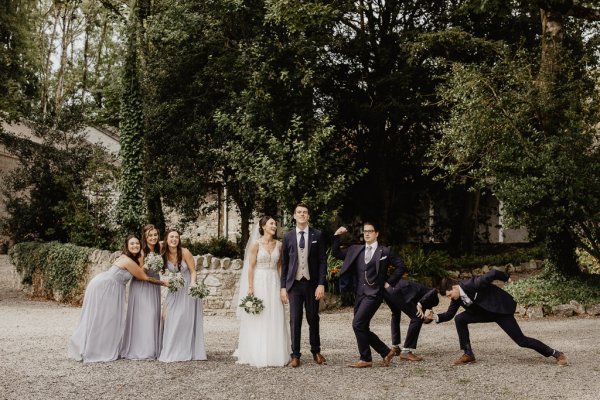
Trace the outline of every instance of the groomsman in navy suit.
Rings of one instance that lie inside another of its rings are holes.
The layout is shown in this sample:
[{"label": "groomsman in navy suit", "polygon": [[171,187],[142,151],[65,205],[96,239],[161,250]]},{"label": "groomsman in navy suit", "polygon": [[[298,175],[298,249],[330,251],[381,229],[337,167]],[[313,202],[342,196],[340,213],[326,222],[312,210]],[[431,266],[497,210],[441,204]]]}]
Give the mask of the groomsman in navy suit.
[{"label": "groomsman in navy suit", "polygon": [[[353,288],[356,296],[352,326],[356,337],[361,360],[349,366],[356,368],[372,367],[371,346],[382,358],[381,366],[388,366],[395,354],[377,335],[370,330],[370,322],[383,300],[384,288],[395,285],[406,270],[400,258],[390,252],[390,248],[383,246],[377,242],[379,233],[374,223],[366,222],[363,225],[363,234],[366,245],[352,245],[344,251],[340,247],[340,236],[348,231],[345,227],[340,227],[335,233],[332,246],[332,256],[344,261],[339,274],[340,292],[346,292]],[[394,271],[386,282],[387,271],[390,265],[395,267]]]},{"label": "groomsman in navy suit", "polygon": [[[424,317],[424,312],[431,309],[439,304],[438,290],[434,288],[429,288],[416,281],[401,279],[395,286],[391,286],[385,289],[384,294],[384,299],[392,311],[391,329],[392,335],[392,348],[396,354],[403,360],[414,361],[422,361],[422,357],[417,355],[413,352],[416,348],[419,335],[423,323],[430,323],[433,319]],[[410,320],[403,348],[400,351],[400,327],[401,311],[408,316]]]},{"label": "groomsman in navy suit", "polygon": [[482,323],[495,322],[506,332],[515,343],[522,347],[533,349],[545,357],[554,356],[558,365],[568,365],[567,357],[561,352],[551,348],[539,340],[525,336],[521,330],[514,316],[517,304],[510,294],[493,284],[493,280],[509,281],[510,275],[494,269],[481,276],[463,280],[459,282],[452,280],[446,280],[442,284],[441,292],[452,300],[446,312],[433,316],[437,323],[448,321],[454,317],[461,305],[465,310],[454,318],[459,339],[460,347],[465,353],[453,363],[457,365],[475,362],[475,357],[471,347],[468,325],[472,323]]},{"label": "groomsman in navy suit", "polygon": [[310,218],[308,207],[304,204],[298,204],[294,211],[294,218],[296,222],[296,227],[285,234],[282,243],[282,265],[280,294],[282,302],[290,305],[291,355],[291,360],[288,366],[295,368],[299,366],[301,354],[300,349],[303,307],[306,311],[306,318],[309,325],[309,340],[314,361],[318,364],[325,364],[327,359],[321,354],[319,324],[319,301],[324,297],[327,269],[327,259],[324,241],[320,230],[307,226]]}]

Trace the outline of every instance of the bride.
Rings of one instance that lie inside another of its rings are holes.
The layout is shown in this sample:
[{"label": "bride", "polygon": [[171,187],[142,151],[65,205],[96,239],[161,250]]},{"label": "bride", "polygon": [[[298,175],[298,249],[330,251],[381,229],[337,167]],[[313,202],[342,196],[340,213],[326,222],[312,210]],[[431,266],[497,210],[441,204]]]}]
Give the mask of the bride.
[{"label": "bride", "polygon": [[274,238],[277,228],[277,222],[270,216],[262,216],[248,243],[244,260],[244,265],[240,279],[239,294],[240,299],[246,295],[253,295],[262,300],[265,308],[259,315],[248,314],[238,307],[238,317],[240,321],[239,340],[238,347],[233,356],[238,358],[237,363],[259,367],[276,366],[285,366],[289,360],[290,340],[289,327],[286,321],[283,303],[280,298],[281,248],[281,243]]}]

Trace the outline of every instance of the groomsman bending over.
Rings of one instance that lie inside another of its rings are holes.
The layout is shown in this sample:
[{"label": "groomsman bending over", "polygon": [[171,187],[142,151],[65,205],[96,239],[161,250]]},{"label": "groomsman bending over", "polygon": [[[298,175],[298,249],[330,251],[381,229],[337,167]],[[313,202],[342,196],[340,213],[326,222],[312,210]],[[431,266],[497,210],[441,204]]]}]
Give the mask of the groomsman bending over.
[{"label": "groomsman bending over", "polygon": [[[433,319],[424,317],[424,311],[431,309],[439,304],[438,292],[436,288],[430,289],[418,282],[404,279],[400,279],[396,285],[387,287],[384,292],[384,299],[392,311],[391,327],[392,339],[392,349],[402,360],[415,361],[421,361],[423,358],[413,353],[417,346],[418,337],[423,323],[430,323]],[[410,318],[410,322],[402,350],[400,350],[400,326],[401,312],[405,313]]]},{"label": "groomsman bending over", "polygon": [[452,300],[447,311],[438,315],[434,315],[434,319],[439,323],[451,320],[461,306],[466,310],[455,317],[455,322],[461,349],[465,352],[460,358],[454,361],[454,365],[458,365],[475,362],[475,357],[471,347],[468,325],[472,323],[479,323],[496,322],[510,337],[516,343],[520,346],[532,349],[546,357],[552,356],[556,358],[556,363],[562,366],[568,365],[567,357],[561,352],[551,348],[539,340],[525,336],[521,330],[514,316],[516,308],[516,303],[512,296],[492,283],[494,280],[509,281],[509,274],[496,270],[492,270],[482,276],[463,280],[459,282],[447,279],[442,285],[441,292]]},{"label": "groomsman bending over", "polygon": [[[380,365],[388,366],[395,354],[377,335],[370,330],[370,322],[383,300],[384,287],[396,284],[406,270],[400,258],[392,254],[389,248],[378,244],[377,240],[379,233],[374,223],[367,222],[363,224],[364,245],[352,245],[343,252],[340,247],[340,236],[348,231],[345,227],[340,227],[335,233],[332,246],[332,256],[344,261],[339,275],[340,292],[347,292],[353,286],[356,297],[352,326],[356,337],[361,360],[349,366],[357,368],[372,367],[371,346],[383,359]],[[386,281],[387,270],[389,265],[396,267],[390,278]]]}]

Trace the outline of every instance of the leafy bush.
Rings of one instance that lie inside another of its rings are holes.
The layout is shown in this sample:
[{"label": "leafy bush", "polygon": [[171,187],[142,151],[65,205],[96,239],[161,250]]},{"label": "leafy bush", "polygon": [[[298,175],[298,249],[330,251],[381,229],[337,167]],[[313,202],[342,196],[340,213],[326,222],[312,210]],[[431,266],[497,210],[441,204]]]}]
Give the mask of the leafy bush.
[{"label": "leafy bush", "polygon": [[91,248],[56,242],[23,242],[15,245],[9,252],[10,257],[18,272],[22,274],[22,284],[33,284],[34,273],[39,272],[42,276],[43,288],[49,292],[58,291],[65,302],[70,301],[75,294],[86,273],[89,256],[93,252]]},{"label": "leafy bush", "polygon": [[565,277],[564,275],[557,273],[552,268],[547,268],[543,273],[536,276],[520,280],[505,286],[505,288],[515,299],[520,304],[529,306],[533,305],[542,306],[547,309],[560,304],[565,304],[572,300],[575,300],[584,305],[596,304],[600,303],[600,276],[596,275],[584,275],[573,277]]},{"label": "leafy bush", "polygon": [[504,248],[500,253],[483,255],[471,255],[454,258],[449,258],[450,267],[461,269],[467,269],[478,268],[487,265],[504,265],[509,263],[518,264],[534,259],[545,259],[544,248],[540,244],[540,246],[521,248]]},{"label": "leafy bush", "polygon": [[188,240],[183,240],[182,245],[187,248],[195,255],[199,255],[210,254],[216,257],[222,258],[226,257],[231,258],[241,258],[240,248],[238,244],[228,240],[225,238],[220,238],[214,237],[209,240],[202,242],[192,242]]},{"label": "leafy bush", "polygon": [[434,280],[437,280],[447,276],[447,272],[444,267],[449,264],[449,257],[446,253],[440,252],[432,252],[427,254],[422,248],[413,246],[405,246],[400,250],[399,255],[408,269],[409,275],[412,279],[421,280],[425,278],[430,278]]}]

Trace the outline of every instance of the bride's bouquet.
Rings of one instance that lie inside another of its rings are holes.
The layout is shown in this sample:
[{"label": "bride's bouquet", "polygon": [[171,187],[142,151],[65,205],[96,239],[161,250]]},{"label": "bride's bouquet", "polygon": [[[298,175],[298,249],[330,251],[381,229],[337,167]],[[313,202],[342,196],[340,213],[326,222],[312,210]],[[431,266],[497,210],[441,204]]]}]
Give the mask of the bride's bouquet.
[{"label": "bride's bouquet", "polygon": [[162,257],[154,252],[149,252],[151,253],[147,254],[144,260],[144,268],[151,272],[155,273],[159,273],[162,270],[164,262]]},{"label": "bride's bouquet", "polygon": [[246,313],[251,314],[258,314],[265,309],[264,308],[263,300],[256,297],[252,295],[248,295],[241,300],[239,307],[243,308]]},{"label": "bride's bouquet", "polygon": [[188,293],[191,297],[199,299],[202,299],[207,296],[210,292],[208,288],[204,283],[196,281],[196,282],[189,286],[188,289]]},{"label": "bride's bouquet", "polygon": [[181,273],[179,272],[170,272],[168,275],[168,288],[169,292],[174,293],[176,292],[185,285],[185,282],[183,277]]}]

